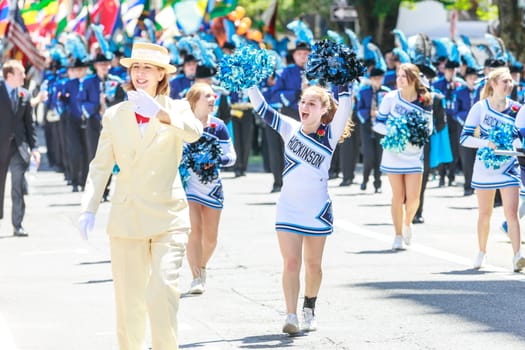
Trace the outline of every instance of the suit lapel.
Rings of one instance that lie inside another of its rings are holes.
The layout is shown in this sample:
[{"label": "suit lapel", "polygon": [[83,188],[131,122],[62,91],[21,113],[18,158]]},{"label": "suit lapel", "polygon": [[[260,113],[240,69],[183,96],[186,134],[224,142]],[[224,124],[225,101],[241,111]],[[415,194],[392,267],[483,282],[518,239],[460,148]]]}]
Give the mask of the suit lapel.
[{"label": "suit lapel", "polygon": [[5,81],[1,81],[0,84],[0,94],[1,98],[5,100],[9,106],[10,110],[12,111],[12,115],[15,116],[16,114],[16,112],[13,108],[10,96],[9,95],[7,90],[7,86],[5,85]]},{"label": "suit lapel", "polygon": [[[155,118],[149,122],[139,144],[139,148],[137,150],[137,154],[138,156],[143,154],[151,143],[152,143],[156,136],[158,132],[160,126],[160,122]],[[138,125],[137,128],[138,130]]]},{"label": "suit lapel", "polygon": [[116,127],[122,127],[126,129],[126,134],[130,136],[132,140],[133,145],[137,148],[141,141],[140,131],[136,122],[133,108],[131,102],[125,102],[121,108],[118,112],[122,113],[122,120],[118,121],[119,125]]}]

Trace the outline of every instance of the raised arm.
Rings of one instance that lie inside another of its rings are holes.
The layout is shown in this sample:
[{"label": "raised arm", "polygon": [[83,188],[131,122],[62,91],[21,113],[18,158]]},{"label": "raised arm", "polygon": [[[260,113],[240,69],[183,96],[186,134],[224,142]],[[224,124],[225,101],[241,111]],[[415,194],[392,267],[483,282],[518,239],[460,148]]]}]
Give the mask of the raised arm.
[{"label": "raised arm", "polygon": [[353,100],[351,92],[352,90],[352,86],[345,85],[338,87],[338,100],[339,102],[337,110],[331,123],[331,127],[332,137],[329,142],[334,149],[344,131],[348,118],[351,117],[352,112]]},{"label": "raised arm", "polygon": [[252,87],[246,90],[246,91],[255,110],[259,116],[261,116],[265,123],[277,131],[283,138],[288,138],[292,131],[299,127],[300,123],[292,118],[285,116],[275,110],[269,106],[258,87]]}]

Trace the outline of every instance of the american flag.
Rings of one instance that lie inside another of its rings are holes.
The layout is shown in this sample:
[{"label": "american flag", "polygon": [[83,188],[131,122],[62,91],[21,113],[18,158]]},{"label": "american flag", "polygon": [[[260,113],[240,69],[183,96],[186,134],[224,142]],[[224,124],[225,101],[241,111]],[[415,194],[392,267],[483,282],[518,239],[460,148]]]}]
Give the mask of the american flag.
[{"label": "american flag", "polygon": [[8,40],[14,44],[27,58],[38,70],[44,70],[46,65],[45,63],[45,59],[40,53],[37,48],[34,44],[28,32],[20,13],[20,11],[17,4],[14,12],[14,16],[11,20],[8,29],[7,36]]}]

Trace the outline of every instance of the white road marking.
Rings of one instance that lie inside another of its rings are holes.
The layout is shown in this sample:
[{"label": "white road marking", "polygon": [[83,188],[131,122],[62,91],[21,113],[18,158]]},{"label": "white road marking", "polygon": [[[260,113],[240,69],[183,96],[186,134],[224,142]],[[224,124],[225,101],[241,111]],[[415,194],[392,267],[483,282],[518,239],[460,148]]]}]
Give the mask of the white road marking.
[{"label": "white road marking", "polygon": [[[468,259],[464,257],[417,243],[412,243],[408,249],[409,251],[413,251],[449,262],[468,267],[472,267],[472,260]],[[392,235],[382,234],[361,227],[351,222],[344,220],[335,220],[334,225],[343,229],[359,235],[383,242],[391,243],[393,239]],[[495,272],[506,278],[522,282],[525,282],[525,275],[511,272],[509,269],[487,264],[482,268],[485,271]]]}]

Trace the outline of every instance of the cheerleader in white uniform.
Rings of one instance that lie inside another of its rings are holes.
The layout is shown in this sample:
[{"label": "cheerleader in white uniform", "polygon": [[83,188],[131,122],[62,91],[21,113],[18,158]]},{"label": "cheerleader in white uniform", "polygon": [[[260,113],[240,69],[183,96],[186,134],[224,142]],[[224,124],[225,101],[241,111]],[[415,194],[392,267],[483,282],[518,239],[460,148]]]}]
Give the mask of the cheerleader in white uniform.
[{"label": "cheerleader in white uniform", "polygon": [[[210,181],[205,181],[191,169],[188,169],[190,175],[185,188],[190,214],[191,229],[187,249],[187,256],[193,277],[189,293],[194,294],[201,294],[205,291],[206,266],[213,253],[217,243],[218,229],[220,217],[224,199],[223,192],[223,187],[220,176]],[[222,152],[218,164],[210,163],[207,168],[233,165],[236,160],[236,154],[226,126],[220,119],[211,116],[215,103],[215,94],[210,86],[204,83],[195,83],[188,92],[186,97],[197,119],[202,122],[204,130],[203,135],[197,143],[212,139],[217,140]]]},{"label": "cheerleader in white uniform", "polygon": [[[395,232],[395,238],[392,246],[393,250],[403,249],[403,242],[408,245],[412,242],[412,222],[418,208],[421,188],[423,168],[423,148],[407,143],[405,150],[401,152],[397,152],[384,148],[381,161],[381,171],[387,174],[392,190],[392,198],[391,211]],[[429,135],[432,131],[432,96],[421,80],[419,68],[415,65],[410,63],[403,63],[398,69],[396,80],[398,89],[390,92],[385,95],[380,105],[373,129],[383,135],[387,134],[387,120],[391,118],[398,118],[412,112],[420,113],[428,122]]]},{"label": "cheerleader in white uniform", "polygon": [[305,277],[306,283],[303,310],[304,321],[303,330],[312,331],[316,329],[316,321],[314,312],[316,299],[320,287],[322,274],[321,263],[326,238],[333,230],[332,206],[327,187],[328,171],[334,150],[343,133],[349,134],[348,119],[351,114],[352,106],[351,94],[346,86],[339,88],[339,103],[338,107],[330,92],[318,86],[312,86],[304,89],[299,104],[300,122],[282,115],[270,107],[264,99],[260,91],[255,87],[248,89],[248,94],[255,109],[268,125],[277,131],[283,139],[285,146],[283,180],[283,185],[277,207],[276,222],[275,226],[283,259],[283,288],[288,314],[283,329],[285,333],[294,334],[299,332],[299,326],[296,314],[300,284],[301,257],[304,249]]},{"label": "cheerleader in white uniform", "polygon": [[[518,214],[520,175],[516,158],[512,157],[495,170],[493,166],[487,167],[484,161],[476,157],[473,172],[472,187],[476,189],[479,209],[477,229],[478,235],[479,252],[472,266],[476,269],[482,268],[486,260],[486,250],[496,188],[500,190],[503,202],[503,207],[514,254],[513,265],[514,271],[518,272],[525,267],[525,259],[520,255],[521,241]],[[485,85],[481,93],[480,101],[476,102],[470,110],[461,134],[460,142],[464,147],[478,148],[489,147],[493,149],[497,148],[496,144],[489,139],[489,135],[492,128],[506,124],[514,125],[517,111],[520,105],[506,97],[510,94],[514,83],[507,67],[495,69],[489,74]],[[513,137],[517,139],[517,130],[513,127]],[[479,137],[474,136],[475,130],[479,128]],[[514,141],[515,145],[521,145],[518,139]]]}]

